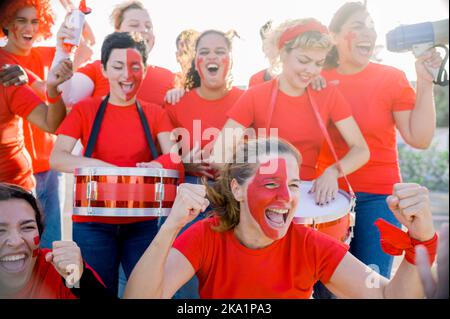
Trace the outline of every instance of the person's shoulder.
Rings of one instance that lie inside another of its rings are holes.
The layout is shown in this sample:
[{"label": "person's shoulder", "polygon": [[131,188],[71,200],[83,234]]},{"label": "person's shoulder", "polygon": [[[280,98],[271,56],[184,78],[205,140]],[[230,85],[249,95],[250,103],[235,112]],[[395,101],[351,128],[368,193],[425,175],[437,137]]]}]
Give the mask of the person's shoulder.
[{"label": "person's shoulder", "polygon": [[168,69],[158,66],[153,65],[149,65],[148,67],[147,65],[147,72],[152,74],[161,76],[162,77],[174,77],[175,75],[173,72]]},{"label": "person's shoulder", "polygon": [[404,71],[401,70],[393,66],[382,64],[374,62],[370,62],[370,63],[368,66],[372,72],[382,73],[384,75],[395,75],[399,76],[404,74]]},{"label": "person's shoulder", "polygon": [[238,97],[245,93],[247,90],[243,88],[235,86],[233,86],[230,91],[230,93],[229,91],[230,96],[234,97]]},{"label": "person's shoulder", "polygon": [[155,103],[150,102],[139,99],[139,103],[144,111],[145,112],[160,112],[164,110],[164,109],[162,106]]},{"label": "person's shoulder", "polygon": [[103,100],[103,98],[98,96],[93,96],[95,97],[88,97],[83,99],[78,102],[73,106],[72,111],[75,110],[82,112],[97,111],[101,104]]},{"label": "person's shoulder", "polygon": [[33,47],[31,50],[31,52],[34,52],[43,55],[54,55],[56,51],[56,47],[52,46],[36,46],[38,47]]}]

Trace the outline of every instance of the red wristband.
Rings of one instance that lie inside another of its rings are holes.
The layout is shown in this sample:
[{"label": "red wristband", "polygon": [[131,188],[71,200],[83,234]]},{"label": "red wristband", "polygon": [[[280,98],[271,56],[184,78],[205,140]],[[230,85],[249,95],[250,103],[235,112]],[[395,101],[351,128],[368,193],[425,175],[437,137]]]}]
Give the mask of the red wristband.
[{"label": "red wristband", "polygon": [[49,97],[48,92],[46,92],[46,98],[48,103],[51,104],[55,104],[61,100],[62,94],[60,91],[59,94],[54,98]]},{"label": "red wristband", "polygon": [[380,243],[383,250],[387,254],[396,256],[401,255],[405,252],[405,259],[410,263],[415,265],[416,261],[415,254],[415,246],[422,245],[427,249],[431,265],[434,261],[436,256],[438,238],[437,234],[431,239],[425,242],[421,242],[410,237],[409,233],[405,233],[400,229],[380,218],[375,222],[375,226],[380,230]]}]

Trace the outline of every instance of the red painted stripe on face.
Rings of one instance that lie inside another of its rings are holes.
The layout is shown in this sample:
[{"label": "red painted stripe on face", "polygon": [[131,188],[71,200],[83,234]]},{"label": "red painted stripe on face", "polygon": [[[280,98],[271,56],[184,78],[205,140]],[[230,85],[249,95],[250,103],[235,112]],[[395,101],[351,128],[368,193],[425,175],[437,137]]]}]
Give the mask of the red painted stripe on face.
[{"label": "red painted stripe on face", "polygon": [[132,90],[126,94],[127,101],[135,97],[142,83],[143,79],[144,69],[144,65],[142,60],[142,56],[137,50],[133,49],[127,49],[126,53],[127,53],[126,61],[127,71],[127,81],[135,83]]},{"label": "red painted stripe on face", "polygon": [[352,50],[352,46],[353,42],[356,37],[356,34],[354,32],[350,31],[344,38],[347,42],[347,47],[349,50],[350,51]]},{"label": "red painted stripe on face", "polygon": [[230,66],[230,58],[231,57],[227,56],[223,58],[222,59],[222,63],[224,68],[223,75],[223,80],[225,81],[228,75],[229,70]]},{"label": "red painted stripe on face", "polygon": [[35,245],[38,246],[40,243],[40,236],[35,236],[33,239]]},{"label": "red painted stripe on face", "polygon": [[197,57],[196,60],[195,64],[197,72],[198,72],[201,79],[203,80],[205,77],[203,73],[202,68],[205,62],[203,57]]}]

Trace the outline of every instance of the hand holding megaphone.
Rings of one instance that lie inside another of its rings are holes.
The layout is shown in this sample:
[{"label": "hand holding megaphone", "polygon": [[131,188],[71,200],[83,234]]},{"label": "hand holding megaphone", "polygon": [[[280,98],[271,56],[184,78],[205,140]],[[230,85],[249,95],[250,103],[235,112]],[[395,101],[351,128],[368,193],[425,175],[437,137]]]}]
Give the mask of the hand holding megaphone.
[{"label": "hand holding megaphone", "polygon": [[439,52],[434,48],[432,48],[419,55],[415,54],[416,60],[415,66],[418,80],[420,79],[424,80],[428,82],[432,82],[438,79],[439,73],[440,68],[443,62],[443,60]]}]

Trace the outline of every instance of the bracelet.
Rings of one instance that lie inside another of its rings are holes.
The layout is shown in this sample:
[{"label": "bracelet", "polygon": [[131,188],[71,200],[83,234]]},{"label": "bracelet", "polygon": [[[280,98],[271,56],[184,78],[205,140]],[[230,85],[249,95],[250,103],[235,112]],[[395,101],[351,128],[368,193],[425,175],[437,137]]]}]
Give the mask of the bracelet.
[{"label": "bracelet", "polygon": [[46,98],[48,103],[51,104],[55,104],[61,100],[62,94],[60,91],[59,94],[55,97],[53,98],[48,95],[48,90],[46,93]]},{"label": "bracelet", "polygon": [[435,234],[432,239],[424,242],[419,241],[410,237],[409,232],[406,233],[400,229],[380,218],[374,223],[380,232],[380,243],[383,251],[390,255],[397,256],[402,255],[405,251],[405,259],[410,263],[416,265],[416,259],[415,246],[422,245],[427,249],[430,263],[431,265],[436,258],[438,238],[437,234]]}]

